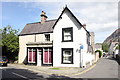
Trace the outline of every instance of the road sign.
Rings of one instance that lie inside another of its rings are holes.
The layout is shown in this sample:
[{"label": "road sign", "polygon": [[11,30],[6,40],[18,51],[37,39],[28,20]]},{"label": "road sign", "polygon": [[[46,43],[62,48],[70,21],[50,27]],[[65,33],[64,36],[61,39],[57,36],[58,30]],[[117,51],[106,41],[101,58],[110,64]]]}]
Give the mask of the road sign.
[{"label": "road sign", "polygon": [[83,49],[83,45],[82,46],[81,44],[80,49]]}]

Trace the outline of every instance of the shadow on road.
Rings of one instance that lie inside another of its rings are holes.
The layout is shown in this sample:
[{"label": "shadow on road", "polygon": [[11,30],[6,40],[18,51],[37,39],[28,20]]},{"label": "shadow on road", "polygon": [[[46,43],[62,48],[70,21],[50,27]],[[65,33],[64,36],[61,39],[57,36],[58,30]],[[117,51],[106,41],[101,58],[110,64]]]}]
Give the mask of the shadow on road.
[{"label": "shadow on road", "polygon": [[24,80],[35,79],[39,79],[44,77],[41,75],[37,75],[39,74],[25,69],[21,69],[11,68],[4,68],[2,71],[2,80]]},{"label": "shadow on road", "polygon": [[105,59],[113,60],[117,61],[117,62],[120,66],[120,57],[117,56],[116,58],[110,57]]},{"label": "shadow on road", "polygon": [[[2,79],[0,80],[102,80],[100,79],[96,79],[88,78],[90,79],[84,78],[72,78],[62,75],[55,75],[57,74],[48,75],[47,79],[46,77],[45,79],[44,74],[39,75],[41,74],[37,75],[39,74],[25,69],[8,68],[6,67],[7,68],[3,68],[2,71]],[[104,80],[119,80],[117,79],[101,79]]]},{"label": "shadow on road", "polygon": [[110,57],[105,59],[114,60],[116,60],[114,58]]},{"label": "shadow on road", "polygon": [[120,66],[120,55],[116,55],[116,60]]},{"label": "shadow on road", "polygon": [[[74,78],[70,78],[66,76],[62,75],[55,75],[57,74],[48,75],[47,79],[46,77],[45,79],[44,74],[41,75],[32,71],[26,69],[22,69],[12,68],[3,67],[2,72],[2,79],[0,80],[74,80],[72,79]],[[78,79],[73,79],[75,80],[85,80],[83,79],[79,79],[81,78]]]}]

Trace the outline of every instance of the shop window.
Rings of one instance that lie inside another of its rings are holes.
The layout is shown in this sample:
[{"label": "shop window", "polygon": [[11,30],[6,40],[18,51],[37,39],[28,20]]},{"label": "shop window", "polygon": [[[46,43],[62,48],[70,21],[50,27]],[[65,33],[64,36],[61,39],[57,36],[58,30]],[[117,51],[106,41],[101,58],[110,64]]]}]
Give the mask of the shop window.
[{"label": "shop window", "polygon": [[28,63],[36,63],[36,49],[30,48],[28,50]]}]

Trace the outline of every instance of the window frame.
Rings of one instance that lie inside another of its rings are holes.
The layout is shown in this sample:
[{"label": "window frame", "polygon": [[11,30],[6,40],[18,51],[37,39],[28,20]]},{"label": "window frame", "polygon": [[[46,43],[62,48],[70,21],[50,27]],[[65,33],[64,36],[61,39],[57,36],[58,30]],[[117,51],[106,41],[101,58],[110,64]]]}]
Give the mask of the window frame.
[{"label": "window frame", "polygon": [[[45,41],[50,41],[50,34],[43,34],[45,35]],[[48,37],[46,39],[46,35],[47,36],[49,35],[49,39]]]},{"label": "window frame", "polygon": [[[61,54],[62,58],[61,56],[61,63],[64,64],[73,64],[73,48],[62,48],[61,51],[62,51]],[[71,62],[70,63],[68,62],[64,62],[63,57],[64,59],[64,51],[71,51],[72,52],[71,55]]]},{"label": "window frame", "polygon": [[[69,27],[67,28],[62,28],[62,42],[73,42],[73,27]],[[65,33],[63,32],[66,30],[70,30],[71,38],[71,40],[65,40],[65,36],[64,38]]]},{"label": "window frame", "polygon": [[[36,60],[37,59],[37,50],[35,48],[28,48],[27,54],[28,56],[27,57],[28,58],[27,61],[28,63],[33,63],[34,64],[35,63],[36,64],[37,63],[37,60]],[[31,54],[30,54],[31,51]],[[30,55],[32,55],[30,56]]]}]

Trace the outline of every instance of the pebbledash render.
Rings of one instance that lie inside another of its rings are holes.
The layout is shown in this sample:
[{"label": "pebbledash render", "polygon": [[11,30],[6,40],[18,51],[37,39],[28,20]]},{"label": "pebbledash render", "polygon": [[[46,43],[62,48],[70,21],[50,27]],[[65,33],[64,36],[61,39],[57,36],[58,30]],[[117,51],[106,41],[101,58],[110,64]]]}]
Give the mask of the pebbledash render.
[{"label": "pebbledash render", "polygon": [[[30,64],[40,66],[45,66],[64,67],[85,67],[89,64],[90,66],[95,60],[95,56],[93,48],[95,46],[92,46],[94,37],[91,37],[90,32],[89,33],[86,29],[86,24],[82,25],[79,21],[74,15],[68,8],[67,5],[63,10],[58,18],[58,19],[51,20],[47,20],[46,12],[42,11],[41,18],[41,22],[32,23],[26,24],[26,25],[19,35],[19,48],[20,46],[19,53],[19,59],[18,63]],[[91,43],[92,41],[92,44]]]}]

